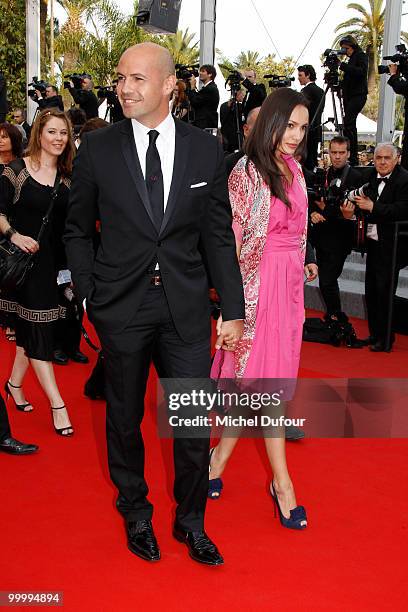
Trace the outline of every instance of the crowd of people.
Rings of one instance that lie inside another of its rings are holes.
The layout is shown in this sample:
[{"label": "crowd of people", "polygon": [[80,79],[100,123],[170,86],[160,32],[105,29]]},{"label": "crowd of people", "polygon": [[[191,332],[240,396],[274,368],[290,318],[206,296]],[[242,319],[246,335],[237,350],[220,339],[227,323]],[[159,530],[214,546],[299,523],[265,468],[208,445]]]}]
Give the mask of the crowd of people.
[{"label": "crowd of people", "polygon": [[[260,391],[267,380],[297,379],[304,321],[304,284],[319,276],[328,320],[345,318],[337,282],[363,219],[367,257],[366,294],[370,337],[357,346],[369,345],[373,352],[386,351],[386,296],[396,285],[399,269],[408,263],[406,243],[399,241],[396,270],[391,269],[395,221],[408,221],[408,172],[398,164],[397,149],[390,143],[379,143],[373,154],[373,167],[355,168],[357,157],[353,118],[365,92],[346,106],[348,136],[334,136],[329,145],[330,167],[325,171],[322,191],[316,192],[316,173],[322,90],[315,85],[316,73],[310,64],[298,67],[301,94],[285,86],[268,95],[252,69],[241,74],[242,90],[221,110],[224,144],[205,131],[217,128],[219,98],[213,65],[202,65],[198,74],[203,86],[198,92],[195,77],[177,81],[173,61],[167,49],[152,43],[141,43],[124,51],[118,66],[117,93],[125,120],[110,124],[77,108],[64,113],[56,104],[46,106],[29,127],[23,109],[15,109],[12,116],[17,125],[0,124],[0,234],[24,252],[34,254],[34,264],[21,288],[0,292],[1,323],[14,333],[16,353],[4,390],[19,411],[30,412],[35,408],[25,395],[23,385],[28,366],[32,367],[50,406],[52,426],[59,436],[71,438],[75,431],[52,365],[88,361],[79,348],[81,320],[84,308],[100,339],[103,354],[107,408],[106,427],[110,476],[118,491],[117,508],[125,519],[128,548],[144,560],[159,561],[161,553],[152,525],[153,510],[144,471],[144,444],[141,429],[147,380],[152,360],[161,379],[213,379],[221,386],[226,379],[241,385],[250,380],[250,389]],[[210,565],[223,565],[223,556],[204,530],[206,498],[220,499],[224,484],[221,478],[239,437],[226,427],[217,446],[210,449],[209,431],[196,437],[186,425],[174,438],[176,520],[172,535],[186,545],[193,560]],[[273,476],[269,487],[283,527],[299,530],[307,528],[307,512],[297,501],[286,459],[285,445],[288,432],[284,428],[265,435],[265,445]],[[19,442],[10,431],[5,404],[0,399],[0,450],[18,455],[36,452],[38,446]],[[215,289],[219,304],[215,355],[211,366],[209,285]],[[355,79],[363,63],[358,47],[344,40],[350,61],[341,68]],[[342,194],[365,184],[364,190],[352,196],[332,198],[331,188]],[[37,238],[52,200],[53,208],[43,234]],[[290,401],[294,391],[289,384],[282,401]],[[84,77],[82,92],[89,92],[91,84]],[[243,145],[236,137],[242,126]]]}]

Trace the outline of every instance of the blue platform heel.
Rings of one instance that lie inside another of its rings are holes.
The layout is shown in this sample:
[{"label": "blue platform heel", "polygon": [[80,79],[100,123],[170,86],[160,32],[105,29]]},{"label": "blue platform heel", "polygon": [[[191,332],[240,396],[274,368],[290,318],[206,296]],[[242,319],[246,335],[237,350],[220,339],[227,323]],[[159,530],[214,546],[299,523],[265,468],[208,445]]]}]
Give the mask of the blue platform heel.
[{"label": "blue platform heel", "polygon": [[304,530],[307,526],[307,518],[305,508],[302,506],[298,506],[290,511],[290,517],[286,518],[283,514],[280,507],[276,491],[273,482],[271,482],[270,491],[272,498],[274,502],[275,516],[276,518],[276,508],[278,511],[281,525],[287,528],[299,530]]},{"label": "blue platform heel", "polygon": [[[223,487],[223,483],[221,478],[216,478],[214,479],[209,479],[208,498],[215,500],[219,498],[221,494]],[[209,469],[210,474],[211,472],[211,458],[215,448],[214,446],[210,451],[209,456],[209,463],[210,461]]]}]

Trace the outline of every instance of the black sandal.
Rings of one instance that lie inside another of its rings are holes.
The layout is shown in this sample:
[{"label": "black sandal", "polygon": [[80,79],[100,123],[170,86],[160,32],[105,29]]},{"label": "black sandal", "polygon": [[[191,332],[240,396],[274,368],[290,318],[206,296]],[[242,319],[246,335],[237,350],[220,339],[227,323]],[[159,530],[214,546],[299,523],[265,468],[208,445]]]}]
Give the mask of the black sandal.
[{"label": "black sandal", "polygon": [[[56,433],[64,437],[68,437],[73,435],[74,431],[72,425],[65,427],[61,428],[57,428],[54,423],[54,421],[53,420],[53,425]],[[51,407],[52,412],[54,410],[61,410],[67,407],[64,404],[63,406],[55,408]]]},{"label": "black sandal", "polygon": [[[6,395],[6,403],[8,400],[10,396],[13,400],[17,410],[24,412],[30,412],[34,410],[34,409],[30,402],[27,402],[23,404],[17,404],[17,403],[12,394],[10,388],[20,389],[22,388],[21,384],[20,386],[13,385],[10,381],[6,381],[4,388]],[[30,410],[25,409],[29,406],[31,406]]]}]

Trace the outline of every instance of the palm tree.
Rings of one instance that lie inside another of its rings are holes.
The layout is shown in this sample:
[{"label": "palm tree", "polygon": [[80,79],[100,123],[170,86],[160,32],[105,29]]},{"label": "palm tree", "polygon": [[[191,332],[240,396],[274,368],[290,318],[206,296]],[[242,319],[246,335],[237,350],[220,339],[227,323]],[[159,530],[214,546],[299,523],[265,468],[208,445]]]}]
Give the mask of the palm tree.
[{"label": "palm tree", "polygon": [[253,69],[260,63],[262,58],[259,54],[259,52],[255,51],[248,50],[247,52],[242,51],[237,58],[234,63],[237,68],[246,69]]},{"label": "palm tree", "polygon": [[365,8],[362,4],[354,3],[347,4],[347,8],[355,11],[360,14],[336,26],[335,33],[340,32],[334,41],[333,46],[338,44],[341,39],[346,35],[351,35],[356,39],[359,45],[366,49],[368,56],[368,85],[369,93],[375,88],[378,59],[383,42],[384,28],[384,19],[385,13],[384,0],[367,0],[370,8]]},{"label": "palm tree", "polygon": [[199,55],[198,40],[192,44],[193,40],[196,35],[195,33],[189,33],[188,27],[184,32],[179,30],[174,34],[168,36],[162,37],[158,42],[168,49],[172,56],[175,63],[187,65],[195,64],[199,59]]}]

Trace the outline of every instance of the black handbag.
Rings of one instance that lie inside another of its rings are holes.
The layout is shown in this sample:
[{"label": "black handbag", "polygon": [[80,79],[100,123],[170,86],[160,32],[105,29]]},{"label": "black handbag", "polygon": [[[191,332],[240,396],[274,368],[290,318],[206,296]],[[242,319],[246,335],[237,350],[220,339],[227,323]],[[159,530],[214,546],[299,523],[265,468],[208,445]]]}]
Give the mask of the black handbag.
[{"label": "black handbag", "polygon": [[[26,253],[8,239],[4,237],[0,239],[0,289],[13,290],[20,288],[23,284],[34,263],[35,253]],[[60,176],[57,174],[51,195],[51,199],[50,204],[44,217],[36,240],[39,244],[47,225],[58,194],[58,189],[60,182]]]}]

